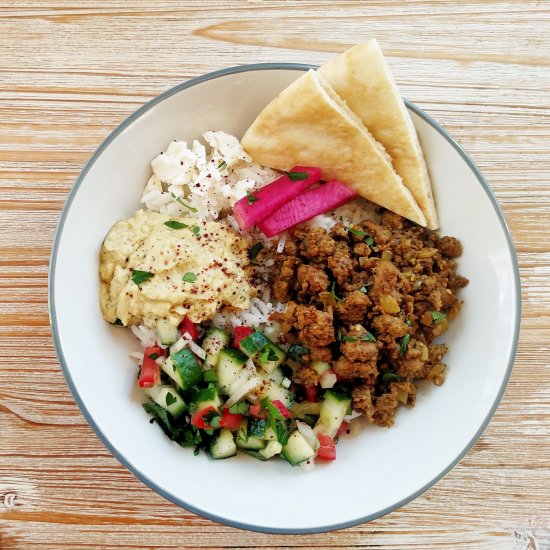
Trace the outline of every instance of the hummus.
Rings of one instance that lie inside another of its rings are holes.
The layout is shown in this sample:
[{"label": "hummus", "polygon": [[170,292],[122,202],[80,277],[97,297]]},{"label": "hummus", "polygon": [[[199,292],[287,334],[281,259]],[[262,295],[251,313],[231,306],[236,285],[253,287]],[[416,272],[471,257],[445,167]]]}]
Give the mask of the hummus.
[{"label": "hummus", "polygon": [[103,244],[100,255],[100,303],[104,319],[112,323],[121,322],[124,326],[143,323],[152,328],[156,327],[158,321],[164,319],[177,326],[185,315],[196,323],[211,319],[222,306],[228,306],[240,310],[248,309],[253,291],[247,279],[248,258],[246,241],[240,237],[225,223],[199,220],[191,218],[171,218],[167,215],[139,210],[131,219],[117,222],[111,229]]}]

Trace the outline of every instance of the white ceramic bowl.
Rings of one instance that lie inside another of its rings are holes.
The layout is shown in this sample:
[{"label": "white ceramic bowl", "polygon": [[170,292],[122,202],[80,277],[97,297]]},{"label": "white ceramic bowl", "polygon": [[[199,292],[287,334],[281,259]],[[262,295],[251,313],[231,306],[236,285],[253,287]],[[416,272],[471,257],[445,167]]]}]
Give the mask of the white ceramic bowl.
[{"label": "white ceramic bowl", "polygon": [[337,460],[306,473],[281,461],[260,462],[247,456],[215,462],[169,441],[156,424],[151,425],[141,406],[142,396],[136,386],[136,367],[127,354],[138,347],[131,333],[103,322],[98,306],[98,252],[105,236],[114,221],[131,216],[138,207],[141,191],[150,174],[150,161],[172,138],[194,139],[206,130],[222,130],[240,136],[267,102],[310,67],[291,64],[266,64],[232,68],[193,79],[159,96],[135,112],[106,139],[83,170],[64,207],[53,248],[50,275],[50,311],[55,344],[69,387],[87,420],[109,450],[141,480],[168,499],[196,513],[233,526],[266,532],[289,533],[317,532],[349,526],[381,516],[412,500],[445,475],[468,451],[488,424],[501,398],[512,367],[518,339],[520,315],[520,291],[518,269],[513,246],[497,201],[474,163],[435,121],[415,106],[407,103],[422,143],[435,191],[442,233],[457,236],[465,246],[459,269],[471,282],[462,292],[464,308],[443,339],[451,347],[446,359],[449,374],[443,387],[422,386],[415,409],[398,411],[395,426],[389,430],[373,427],[339,442]]}]

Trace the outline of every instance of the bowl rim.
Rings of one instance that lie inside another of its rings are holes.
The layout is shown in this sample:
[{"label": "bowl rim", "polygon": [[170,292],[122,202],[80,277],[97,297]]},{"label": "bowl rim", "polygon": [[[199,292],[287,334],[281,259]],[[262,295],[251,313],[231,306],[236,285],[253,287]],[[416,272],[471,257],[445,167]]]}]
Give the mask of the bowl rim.
[{"label": "bowl rim", "polygon": [[211,520],[233,527],[258,532],[276,534],[309,534],[326,532],[350,527],[376,519],[396,510],[412,501],[434,485],[456,466],[469,451],[487,427],[501,401],[512,371],[518,347],[521,318],[521,296],[520,275],[517,256],[507,223],[494,193],[479,169],[474,162],[448,132],[433,118],[409,100],[403,98],[408,109],[416,114],[438,132],[459,154],[474,174],[488,197],[498,218],[507,242],[513,268],[515,308],[513,313],[515,317],[513,342],[505,374],[498,392],[490,410],[476,433],[458,456],[445,468],[421,488],[400,501],[378,512],[343,522],[311,528],[287,528],[269,527],[230,520],[218,515],[207,512],[167,492],[135,467],[130,459],[119,452],[97,425],[80,396],[72,378],[61,346],[54,298],[56,263],[60,240],[68,212],[76,195],[88,172],[107,147],[132,123],[158,104],[183,90],[213,79],[245,72],[271,70],[286,70],[305,71],[319,67],[311,64],[279,62],[236,65],[190,79],[171,88],[147,102],[130,115],[109,134],[85,164],[67,198],[62,210],[56,229],[50,259],[48,275],[48,304],[51,330],[57,356],[63,373],[75,401],[86,420],[101,441],[117,460],[129,470],[134,476],[163,497],[186,510]]}]

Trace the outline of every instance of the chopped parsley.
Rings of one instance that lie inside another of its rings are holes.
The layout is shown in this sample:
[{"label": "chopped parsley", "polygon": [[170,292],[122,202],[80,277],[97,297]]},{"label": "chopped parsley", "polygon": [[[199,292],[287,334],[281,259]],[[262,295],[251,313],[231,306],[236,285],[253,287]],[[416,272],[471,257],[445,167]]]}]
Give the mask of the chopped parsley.
[{"label": "chopped parsley", "polygon": [[402,381],[402,377],[397,374],[393,372],[387,372],[383,374],[381,378],[382,382],[389,382],[394,381],[398,382]]},{"label": "chopped parsley", "polygon": [[335,288],[336,288],[336,282],[334,281],[331,286],[330,291],[331,294],[336,301],[341,301],[344,299],[337,296]]},{"label": "chopped parsley", "polygon": [[136,270],[134,270],[131,278],[134,283],[139,286],[143,283],[149,280],[154,277],[154,274],[146,271]]},{"label": "chopped parsley", "polygon": [[247,191],[246,196],[247,196],[248,204],[251,205],[256,202],[260,200],[260,198]]},{"label": "chopped parsley", "polygon": [[288,171],[283,173],[292,181],[299,181],[306,180],[309,176],[310,175],[306,172],[292,171]]},{"label": "chopped parsley", "polygon": [[233,405],[229,408],[229,412],[232,414],[240,414],[247,415],[249,411],[249,404],[245,402],[240,402]]},{"label": "chopped parsley", "polygon": [[271,401],[267,396],[260,401],[260,410],[266,414],[266,421],[268,426],[276,433],[277,439],[283,446],[287,443],[289,436],[284,416],[281,412]]},{"label": "chopped parsley", "polygon": [[368,293],[368,290],[367,285],[362,286],[359,290],[363,293],[366,294]]},{"label": "chopped parsley", "polygon": [[431,311],[431,315],[433,320],[435,324],[439,324],[439,323],[447,318],[447,315],[444,313],[435,311]]},{"label": "chopped parsley", "polygon": [[264,364],[270,361],[276,361],[278,358],[277,354],[271,349],[267,348],[260,354],[259,358],[260,362],[264,363]]},{"label": "chopped parsley", "polygon": [[177,399],[172,393],[168,392],[166,394],[166,405],[169,406],[175,403],[176,403]]},{"label": "chopped parsley", "polygon": [[294,360],[300,360],[303,355],[305,355],[309,354],[309,349],[299,344],[292,344],[288,351],[288,357]]},{"label": "chopped parsley", "polygon": [[401,340],[399,347],[399,352],[400,356],[404,356],[407,351],[409,343],[410,338],[410,334],[406,333]]},{"label": "chopped parsley", "polygon": [[354,229],[350,227],[346,228],[349,232],[357,236],[366,238],[365,239],[365,243],[369,246],[373,246],[374,242],[374,240],[372,236],[368,233],[364,231]]},{"label": "chopped parsley", "polygon": [[357,340],[358,339],[352,336],[344,336],[340,338],[342,339],[341,340],[345,342],[356,342]]},{"label": "chopped parsley", "polygon": [[227,164],[225,160],[222,160],[218,166],[217,167],[218,170],[222,170],[226,168],[227,166]]},{"label": "chopped parsley", "polygon": [[258,242],[252,246],[249,250],[248,254],[251,261],[254,261],[258,255],[264,247],[264,245],[260,242]]},{"label": "chopped parsley", "polygon": [[172,229],[182,229],[188,227],[187,225],[183,223],[176,220],[169,220],[164,223],[164,225]]},{"label": "chopped parsley", "polygon": [[191,229],[192,232],[197,236],[199,236],[200,232],[200,227],[198,226],[193,226]]},{"label": "chopped parsley", "polygon": [[183,275],[182,280],[185,282],[193,283],[197,280],[197,276],[192,272],[188,272]]},{"label": "chopped parsley", "polygon": [[173,193],[171,193],[172,198],[177,202],[192,212],[196,213],[198,210],[190,205],[186,203],[179,197]]},{"label": "chopped parsley", "polygon": [[409,327],[412,326],[412,323],[410,319],[408,317],[407,319],[406,317],[405,322]]},{"label": "chopped parsley", "polygon": [[370,236],[365,239],[365,243],[370,247],[372,247],[374,244],[374,240],[372,236]]},{"label": "chopped parsley", "polygon": [[368,331],[366,331],[365,334],[362,335],[360,339],[363,341],[367,341],[372,342],[376,341],[376,339],[374,335]]},{"label": "chopped parsley", "polygon": [[159,354],[157,353],[153,353],[148,356],[148,357],[153,360],[156,360],[159,356]]},{"label": "chopped parsley", "polygon": [[216,429],[220,427],[221,416],[220,415],[216,415],[211,418],[209,423],[211,427]]}]

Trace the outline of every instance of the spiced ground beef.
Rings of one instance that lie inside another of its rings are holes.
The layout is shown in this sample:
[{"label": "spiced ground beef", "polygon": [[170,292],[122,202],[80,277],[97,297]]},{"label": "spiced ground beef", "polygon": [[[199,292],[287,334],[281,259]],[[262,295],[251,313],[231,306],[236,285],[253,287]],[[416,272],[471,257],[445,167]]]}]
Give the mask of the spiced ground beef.
[{"label": "spiced ground beef", "polygon": [[468,284],[468,280],[456,273],[457,264],[454,259],[462,253],[462,244],[454,237],[439,237],[436,233],[422,228],[393,213],[383,212],[379,222],[366,220],[351,228],[338,223],[328,232],[321,228],[298,227],[288,236],[283,253],[278,256],[271,283],[274,297],[287,305],[285,311],[273,314],[272,318],[280,323],[285,342],[301,344],[308,350],[294,366],[293,385],[299,396],[304,388],[320,385],[319,376],[314,367],[319,360],[330,365],[337,377],[337,385],[350,393],[354,409],[363,413],[368,421],[381,426],[392,426],[398,405],[414,406],[416,396],[415,381],[428,380],[439,386],[444,382],[446,367],[442,360],[448,348],[432,341],[445,333],[449,322],[460,312],[461,302],[455,293]]}]

